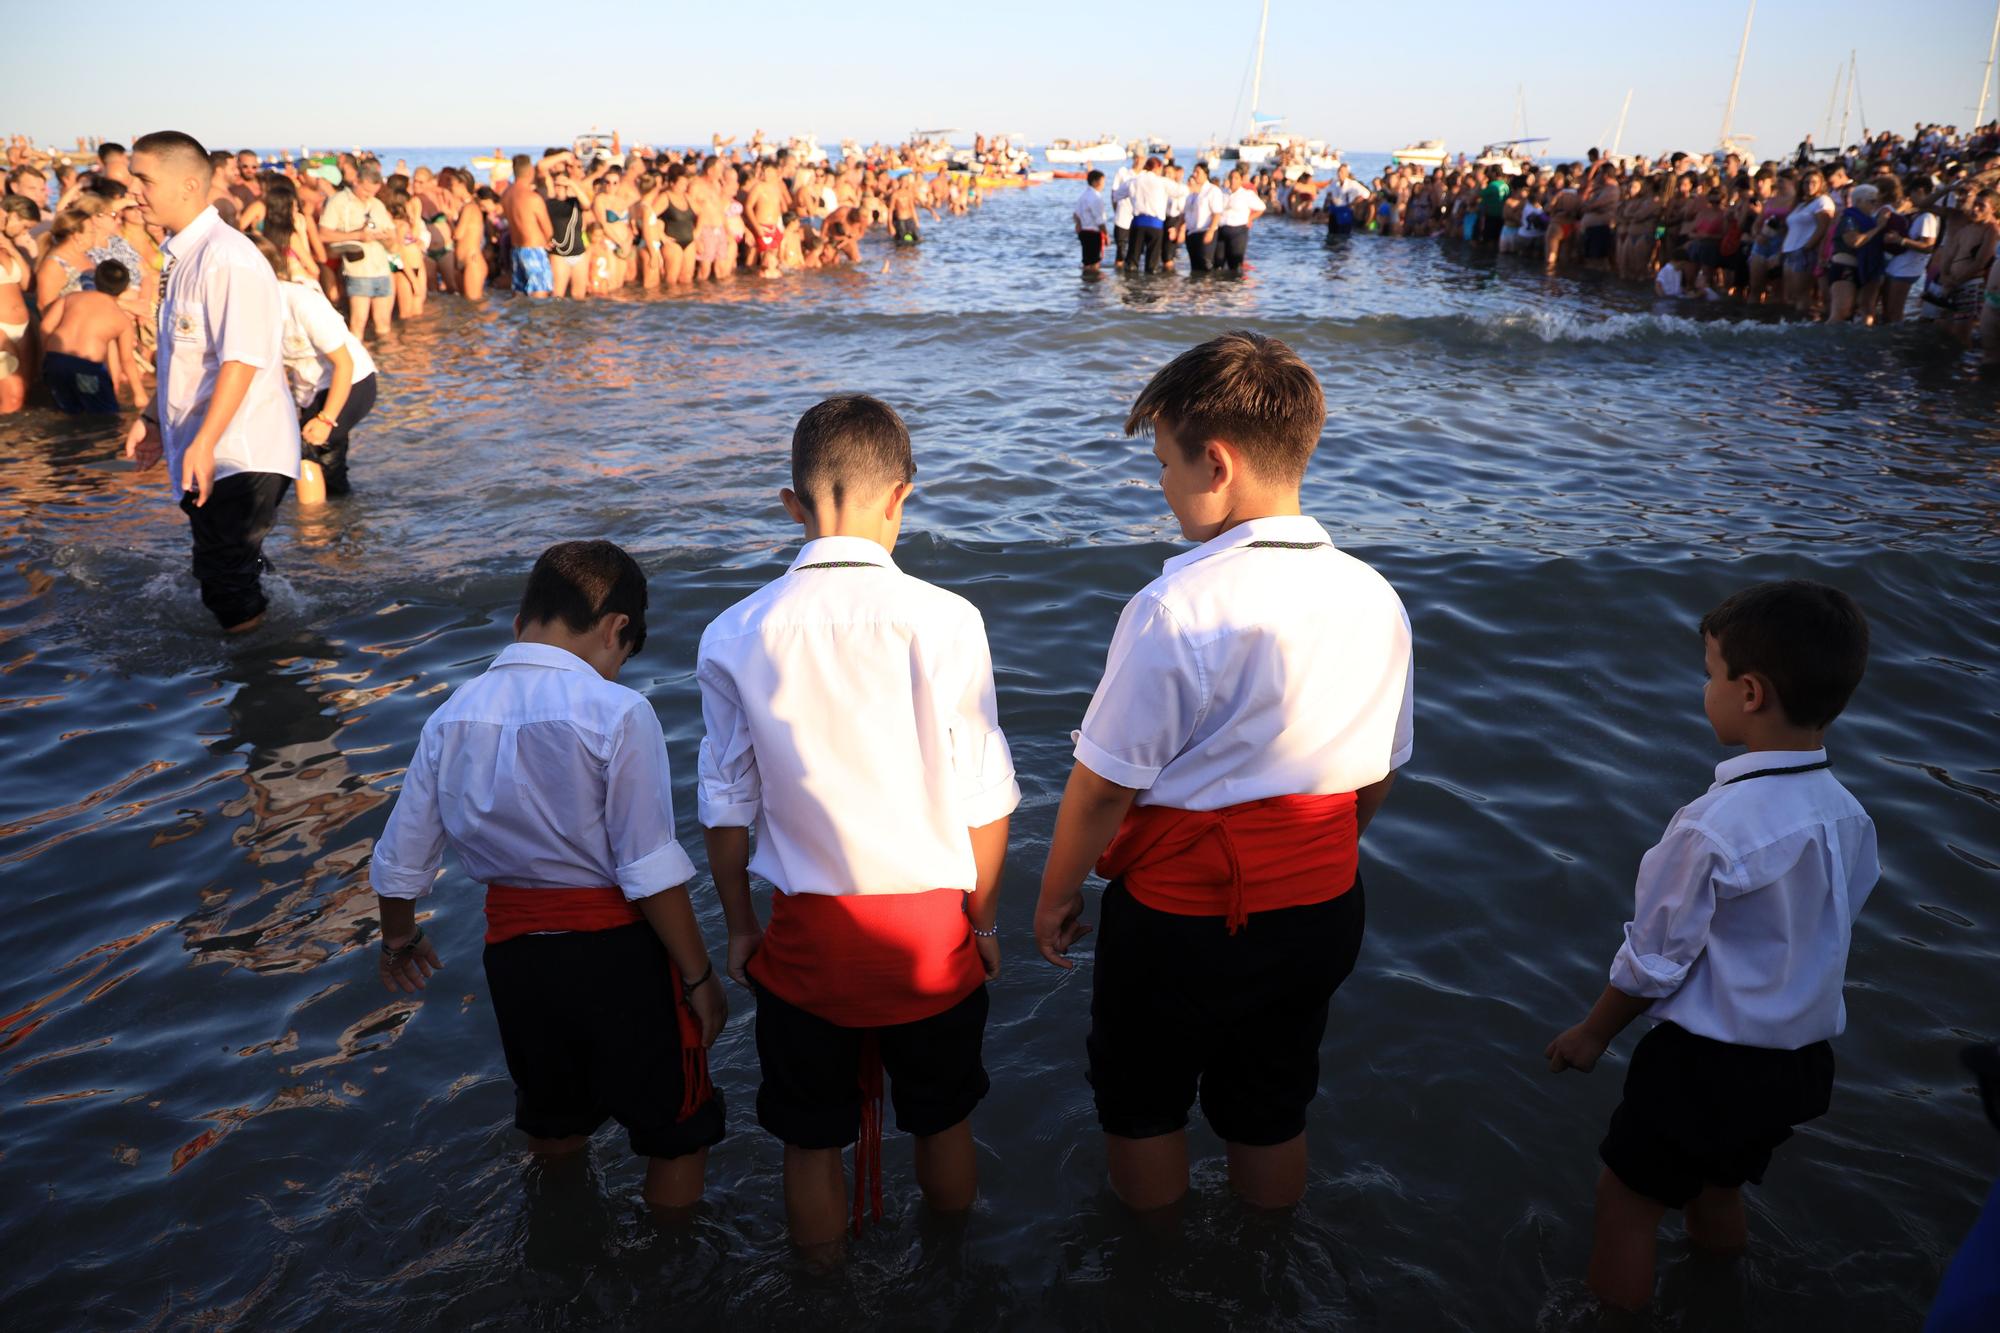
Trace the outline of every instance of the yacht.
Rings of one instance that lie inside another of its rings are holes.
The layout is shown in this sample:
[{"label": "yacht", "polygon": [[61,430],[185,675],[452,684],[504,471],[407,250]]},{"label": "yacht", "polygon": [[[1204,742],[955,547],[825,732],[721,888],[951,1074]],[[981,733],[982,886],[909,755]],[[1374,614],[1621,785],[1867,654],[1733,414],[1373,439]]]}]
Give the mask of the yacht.
[{"label": "yacht", "polygon": [[1082,142],[1065,139],[1054,139],[1044,150],[1044,158],[1051,163],[1116,163],[1126,160],[1126,151],[1114,136],[1106,135],[1094,141]]},{"label": "yacht", "polygon": [[1431,139],[1417,142],[1399,149],[1392,156],[1397,164],[1420,166],[1427,170],[1436,169],[1444,163],[1448,154],[1443,140]]}]

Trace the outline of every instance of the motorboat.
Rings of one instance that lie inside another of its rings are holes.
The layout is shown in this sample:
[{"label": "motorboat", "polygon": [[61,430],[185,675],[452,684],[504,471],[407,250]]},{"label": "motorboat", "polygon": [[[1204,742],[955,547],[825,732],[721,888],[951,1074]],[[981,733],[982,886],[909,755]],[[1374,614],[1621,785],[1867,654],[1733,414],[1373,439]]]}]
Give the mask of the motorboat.
[{"label": "motorboat", "polygon": [[1097,140],[1084,142],[1062,139],[1053,140],[1044,149],[1044,158],[1051,163],[1116,163],[1126,160],[1126,151],[1114,136],[1102,136]]},{"label": "motorboat", "polygon": [[1474,169],[1482,171],[1490,167],[1498,166],[1506,175],[1519,175],[1535,164],[1535,157],[1524,149],[1522,145],[1547,142],[1546,138],[1526,138],[1501,141],[1484,146],[1472,165]]},{"label": "motorboat", "polygon": [[602,134],[593,129],[590,133],[578,134],[573,141],[573,151],[582,169],[587,172],[593,168],[600,159],[611,159],[620,156],[616,134]]},{"label": "motorboat", "polygon": [[1448,156],[1444,141],[1436,139],[1418,141],[1400,149],[1391,156],[1398,165],[1414,165],[1430,170],[1442,166]]}]

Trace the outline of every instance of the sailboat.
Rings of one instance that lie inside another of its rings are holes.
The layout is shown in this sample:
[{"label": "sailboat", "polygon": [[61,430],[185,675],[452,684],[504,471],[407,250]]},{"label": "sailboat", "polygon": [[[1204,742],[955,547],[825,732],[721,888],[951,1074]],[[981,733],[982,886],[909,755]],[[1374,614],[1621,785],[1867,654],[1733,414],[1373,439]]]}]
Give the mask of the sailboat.
[{"label": "sailboat", "polygon": [[1755,161],[1749,145],[1755,136],[1736,134],[1733,129],[1733,118],[1738,98],[1743,67],[1757,0],[1750,0],[1729,95],[1717,148],[1714,155],[1719,164],[1733,153],[1745,161]]},{"label": "sailboat", "polygon": [[1281,130],[1285,117],[1260,111],[1262,70],[1269,15],[1269,0],[1263,0],[1253,75],[1249,131],[1233,142],[1221,145],[1210,143],[1201,156],[1213,174],[1238,167],[1253,168],[1269,163],[1290,151],[1315,170],[1329,170],[1339,164],[1340,154],[1319,140],[1307,140]]}]

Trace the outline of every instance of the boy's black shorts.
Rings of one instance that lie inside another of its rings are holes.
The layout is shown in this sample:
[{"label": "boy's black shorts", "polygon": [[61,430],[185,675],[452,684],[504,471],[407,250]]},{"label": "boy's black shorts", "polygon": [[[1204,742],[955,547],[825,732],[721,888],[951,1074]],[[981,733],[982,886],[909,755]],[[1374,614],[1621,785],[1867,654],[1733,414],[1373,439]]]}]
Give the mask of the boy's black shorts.
[{"label": "boy's black shorts", "polygon": [[611,1117],[627,1130],[633,1153],[652,1158],[678,1158],[719,1142],[724,1135],[724,1107],[720,1091],[712,1091],[687,1119],[681,1120],[685,1087],[677,1008],[668,955],[650,924],[639,923],[603,931],[524,935],[485,947],[484,963],[509,1072],[516,1087],[516,1126],[532,1137],[552,1139],[591,1134]]},{"label": "boy's black shorts", "polygon": [[910,1023],[865,1029],[839,1026],[785,1001],[761,986],[757,987],[756,1040],[762,1075],[756,1103],[759,1124],[787,1145],[807,1149],[844,1148],[859,1138],[863,1105],[859,1076],[864,1037],[876,1039],[898,1130],[917,1136],[937,1134],[967,1118],[990,1089],[982,1061],[983,1035],[989,1008],[988,988],[983,984],[944,1012]]},{"label": "boy's black shorts", "polygon": [[1227,1142],[1256,1146],[1283,1144],[1304,1131],[1307,1107],[1318,1091],[1319,1057],[1331,997],[1355,966],[1364,932],[1364,892],[1358,876],[1349,892],[1321,903],[1252,914],[1237,935],[1229,935],[1224,916],[1179,916],[1146,907],[1114,880],[1102,896],[1087,1056],[1098,1118],[1106,1134],[1145,1139],[1184,1129],[1197,1094],[1210,1127]]},{"label": "boy's black shorts", "polygon": [[1620,1102],[1598,1151],[1604,1164],[1630,1189],[1670,1207],[1682,1208],[1709,1185],[1734,1188],[1746,1182],[1761,1183],[1774,1149],[1792,1135],[1792,1128],[1824,1114],[1829,1108],[1834,1072],[1833,1054],[1826,1040],[1792,1051],[1740,1046],[1693,1034],[1671,1022],[1662,1022],[1634,1050]]}]

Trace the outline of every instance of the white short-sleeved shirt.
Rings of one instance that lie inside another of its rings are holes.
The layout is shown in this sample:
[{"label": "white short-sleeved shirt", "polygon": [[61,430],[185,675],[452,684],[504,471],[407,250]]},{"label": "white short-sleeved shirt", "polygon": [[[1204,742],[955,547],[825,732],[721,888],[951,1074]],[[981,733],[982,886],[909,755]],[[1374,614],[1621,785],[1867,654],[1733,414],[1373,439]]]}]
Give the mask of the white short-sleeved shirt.
[{"label": "white short-sleeved shirt", "polygon": [[[323,207],[318,223],[320,229],[341,232],[358,232],[366,230],[370,221],[386,241],[393,239],[393,221],[379,195],[364,202],[348,187],[335,192]],[[390,272],[389,253],[383,242],[369,240],[352,243],[361,245],[361,257],[343,262],[342,274],[358,277],[387,276]]]},{"label": "white short-sleeved shirt", "polygon": [[1136,803],[1201,812],[1277,796],[1346,793],[1375,783],[1409,760],[1413,743],[1413,662],[1410,623],[1396,592],[1376,570],[1335,548],[1321,525],[1308,516],[1278,516],[1250,520],[1167,562],[1164,572],[1126,605],[1114,634],[1103,676],[1075,739],[1075,759],[1109,782],[1141,790]]},{"label": "white short-sleeved shirt", "polygon": [[1791,253],[1805,248],[1812,241],[1818,215],[1833,216],[1837,210],[1832,196],[1824,193],[1795,207],[1788,216],[1781,253]]},{"label": "white short-sleeved shirt", "polygon": [[1145,217],[1163,220],[1168,216],[1171,195],[1170,184],[1163,176],[1151,171],[1141,171],[1134,176],[1128,188],[1134,218]]},{"label": "white short-sleeved shirt", "polygon": [[1111,179],[1109,196],[1113,206],[1114,225],[1120,228],[1129,228],[1134,211],[1130,195],[1130,186],[1140,173],[1129,165],[1121,165]]},{"label": "white short-sleeved shirt", "polygon": [[697,777],[701,821],[705,827],[756,827],[751,870],[784,892],[841,895],[893,894],[977,887],[969,830],[1008,816],[1021,799],[1009,748],[999,725],[989,649],[981,615],[966,599],[902,573],[879,543],[839,535],[806,542],[787,573],[721,614],[702,634],[697,667],[705,727]]},{"label": "white short-sleeved shirt", "polygon": [[[1933,255],[1931,251],[1897,251],[1886,263],[1886,276],[1892,279],[1913,280],[1923,276]],[[1937,215],[1927,212],[1911,214],[1908,221],[1908,236],[1919,241],[1936,241],[1941,229]]]},{"label": "white short-sleeved shirt", "polygon": [[676,839],[669,764],[658,717],[642,694],[604,678],[584,660],[551,645],[516,643],[501,651],[487,671],[459,688],[426,722],[397,801],[371,858],[371,884],[384,897],[412,899],[428,895],[448,844],[472,880],[521,888],[617,888],[632,902],[683,884],[693,877],[693,865]]},{"label": "white short-sleeved shirt", "polygon": [[1771,774],[1825,762],[1826,751],[1745,753],[1718,764],[1710,791],[1676,813],[1659,842],[1641,860],[1635,888],[1635,911],[1609,973],[1610,984],[1629,995],[1654,999],[1648,1015],[1717,1041],[1790,1051],[1839,1034],[1846,1024],[1842,989],[1853,924],[1880,876],[1873,820],[1828,769]]},{"label": "white short-sleeved shirt", "polygon": [[1105,199],[1098,189],[1086,185],[1079,197],[1072,212],[1077,224],[1084,231],[1104,229],[1107,217]]},{"label": "white short-sleeved shirt", "polygon": [[1243,186],[1227,193],[1221,225],[1230,226],[1247,226],[1253,217],[1266,211],[1266,204],[1255,191]]},{"label": "white short-sleeved shirt", "polygon": [[318,393],[329,388],[333,378],[332,352],[345,346],[353,362],[352,383],[358,383],[375,372],[376,366],[366,348],[352,332],[315,283],[289,282],[280,285],[286,312],[283,351],[287,379],[294,400],[301,408],[310,404]]},{"label": "white short-sleeved shirt", "polygon": [[1226,194],[1211,181],[1196,189],[1190,190],[1184,209],[1184,220],[1190,233],[1203,232],[1216,223],[1226,204]]},{"label": "white short-sleeved shirt", "polygon": [[216,479],[241,472],[265,472],[297,479],[301,447],[296,409],[286,383],[283,361],[284,306],[279,283],[268,262],[247,237],[225,226],[212,206],[165,243],[165,271],[156,355],[157,406],[171,491],[177,500],[181,494],[181,462],[205,420],[221,364],[236,361],[254,368],[254,379],[215,450]]},{"label": "white short-sleeved shirt", "polygon": [[1327,191],[1326,200],[1329,206],[1351,206],[1358,201],[1368,198],[1371,192],[1360,181],[1350,178],[1344,181],[1337,180]]}]

